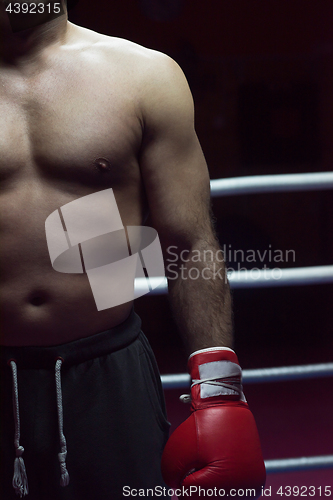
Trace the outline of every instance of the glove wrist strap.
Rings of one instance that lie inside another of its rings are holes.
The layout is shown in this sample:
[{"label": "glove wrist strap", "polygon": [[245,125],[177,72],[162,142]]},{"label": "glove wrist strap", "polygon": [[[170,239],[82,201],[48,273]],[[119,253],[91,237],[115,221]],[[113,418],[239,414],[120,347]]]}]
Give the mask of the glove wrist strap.
[{"label": "glove wrist strap", "polygon": [[191,394],[192,406],[197,407],[222,403],[228,401],[241,401],[246,402],[242,389],[242,371],[239,365],[237,357],[234,351],[227,347],[213,347],[196,351],[190,355],[188,366],[192,377]]},{"label": "glove wrist strap", "polygon": [[241,374],[238,379],[234,378],[232,379],[228,378],[224,380],[218,379],[218,376],[209,377],[196,380],[192,380],[191,390],[197,385],[205,384],[200,387],[201,391],[201,399],[218,396],[238,396],[240,400],[246,401],[242,390]]},{"label": "glove wrist strap", "polygon": [[229,351],[235,354],[235,350],[234,352],[231,348],[225,347],[213,347],[209,348],[206,348],[198,350],[192,353],[191,354],[188,359],[189,360],[194,356],[198,354],[202,354],[211,352],[222,351]]}]

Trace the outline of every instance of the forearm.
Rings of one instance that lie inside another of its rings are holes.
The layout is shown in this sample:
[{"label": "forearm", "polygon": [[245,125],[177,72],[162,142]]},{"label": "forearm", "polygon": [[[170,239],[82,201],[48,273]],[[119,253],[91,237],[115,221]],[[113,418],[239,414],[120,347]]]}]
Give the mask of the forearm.
[{"label": "forearm", "polygon": [[232,325],[232,311],[230,289],[226,274],[226,269],[222,252],[214,236],[198,241],[189,248],[178,252],[176,247],[168,247],[166,258],[166,271],[168,278],[171,307],[178,327],[188,353],[204,348],[219,346],[232,347],[233,338]]}]

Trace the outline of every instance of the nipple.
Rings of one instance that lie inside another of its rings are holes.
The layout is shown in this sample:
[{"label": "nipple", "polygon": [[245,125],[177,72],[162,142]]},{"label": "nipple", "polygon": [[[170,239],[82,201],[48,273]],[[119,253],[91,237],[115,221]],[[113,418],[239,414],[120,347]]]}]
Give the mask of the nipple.
[{"label": "nipple", "polygon": [[111,169],[111,165],[110,161],[105,158],[99,158],[94,161],[94,166],[98,171],[103,172],[109,172]]}]

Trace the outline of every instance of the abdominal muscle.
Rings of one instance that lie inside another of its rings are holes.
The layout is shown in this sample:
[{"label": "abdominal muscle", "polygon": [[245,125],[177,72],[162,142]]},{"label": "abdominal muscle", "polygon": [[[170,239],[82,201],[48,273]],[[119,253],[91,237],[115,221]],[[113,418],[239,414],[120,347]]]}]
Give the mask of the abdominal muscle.
[{"label": "abdominal muscle", "polygon": [[[43,189],[41,197],[25,190],[4,193],[0,195],[1,235],[0,257],[1,269],[0,303],[1,313],[0,345],[13,346],[48,346],[57,345],[93,335],[113,327],[125,321],[131,311],[134,303],[130,302],[98,312],[88,279],[87,274],[73,274],[59,273],[52,268],[45,236],[45,221],[49,214],[64,204],[88,193],[69,196],[52,190]],[[134,206],[128,207],[128,201],[123,219],[124,225],[141,225],[141,212],[138,200],[134,200]],[[121,197],[118,206],[122,206]]]},{"label": "abdominal muscle", "polygon": [[45,273],[43,280],[31,279],[31,286],[28,285],[29,279],[27,275],[13,281],[10,287],[3,286],[1,290],[1,308],[2,322],[0,344],[10,346],[49,346],[63,344],[71,341],[90,336],[113,327],[125,321],[131,312],[132,302],[118,306],[102,311],[98,311],[86,276],[63,275],[61,280],[50,273]]}]

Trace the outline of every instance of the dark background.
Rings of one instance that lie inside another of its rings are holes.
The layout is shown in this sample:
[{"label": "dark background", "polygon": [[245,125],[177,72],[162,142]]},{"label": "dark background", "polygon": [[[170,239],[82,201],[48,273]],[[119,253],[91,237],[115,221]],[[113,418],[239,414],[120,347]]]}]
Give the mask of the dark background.
[{"label": "dark background", "polygon": [[[81,0],[69,17],[75,23],[105,34],[124,38],[168,54],[180,64],[190,84],[196,107],[196,129],[209,166],[211,178],[264,174],[296,173],[333,170],[333,2],[324,0],[111,0]],[[233,291],[235,323],[236,349],[243,368],[325,362],[333,360],[332,321],[333,317],[332,296],[333,285],[238,290]],[[233,249],[275,250],[295,250],[295,261],[279,262],[278,267],[296,267],[333,264],[333,238],[331,229],[333,209],[332,191],[264,194],[214,199],[213,204],[220,241]],[[143,319],[143,328],[153,347],[162,373],[185,372],[186,360],[170,311],[167,296],[146,296],[136,301],[136,309]],[[240,263],[241,267],[262,267],[262,262]],[[237,262],[230,261],[229,266],[237,267]]]}]

